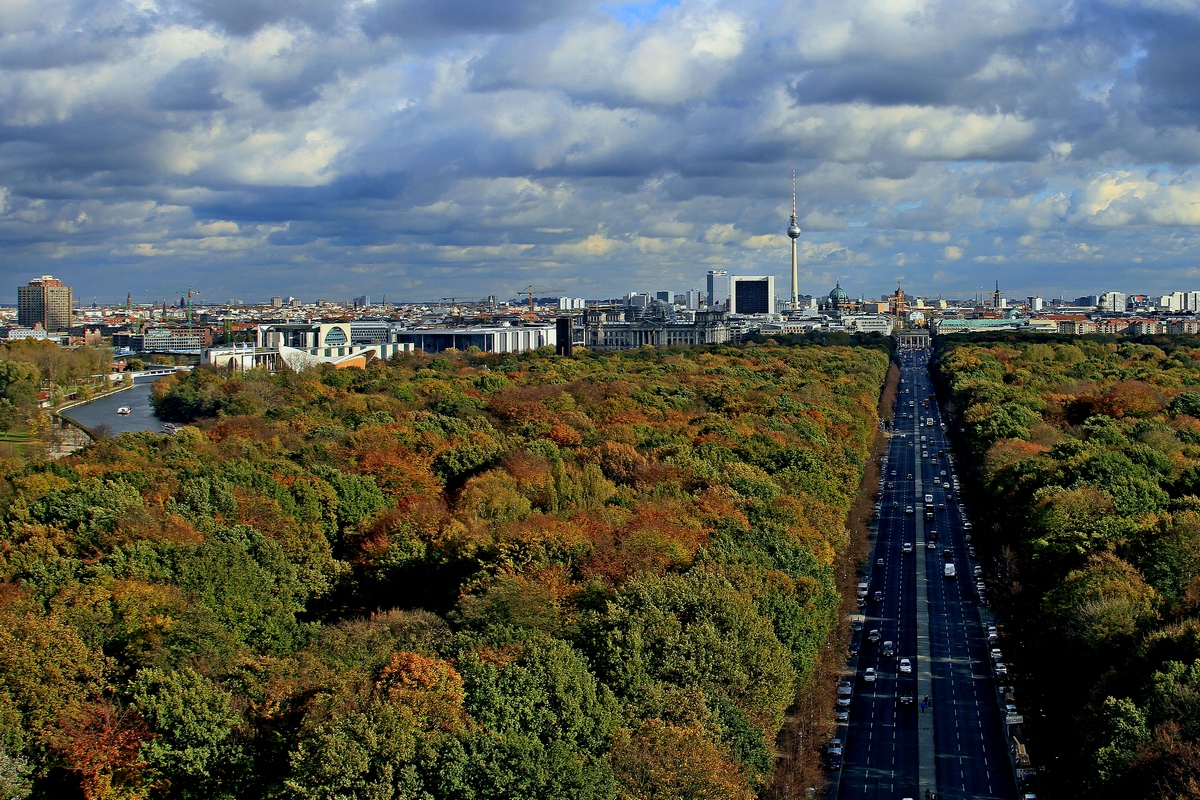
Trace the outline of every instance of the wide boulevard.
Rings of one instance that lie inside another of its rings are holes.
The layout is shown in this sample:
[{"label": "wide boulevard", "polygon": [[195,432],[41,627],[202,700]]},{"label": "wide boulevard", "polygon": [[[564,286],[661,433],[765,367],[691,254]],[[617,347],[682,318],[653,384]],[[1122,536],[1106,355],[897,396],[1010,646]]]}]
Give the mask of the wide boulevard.
[{"label": "wide boulevard", "polygon": [[[846,677],[852,684],[848,721],[839,726],[839,738],[844,744],[841,759],[830,759],[831,767],[841,763],[840,774],[832,776],[834,793],[844,800],[861,798],[938,799],[1015,797],[1009,756],[1006,748],[995,671],[987,640],[985,599],[977,589],[967,518],[959,503],[956,474],[927,372],[927,350],[900,351],[902,374],[889,449],[882,470],[875,547],[859,588],[866,593],[860,631],[855,631]],[[954,577],[946,577],[946,564],[954,564]],[[911,672],[902,671],[902,659],[907,659]],[[868,681],[868,669],[875,670],[876,680]]]}]

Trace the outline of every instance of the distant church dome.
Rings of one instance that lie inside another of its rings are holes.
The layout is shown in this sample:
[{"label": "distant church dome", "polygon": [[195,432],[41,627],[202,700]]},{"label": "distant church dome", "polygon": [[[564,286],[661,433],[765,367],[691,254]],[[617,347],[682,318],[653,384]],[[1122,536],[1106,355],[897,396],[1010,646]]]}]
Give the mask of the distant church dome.
[{"label": "distant church dome", "polygon": [[850,300],[848,295],[840,286],[840,281],[838,281],[834,289],[829,293],[828,297],[831,305],[837,306],[849,304]]}]

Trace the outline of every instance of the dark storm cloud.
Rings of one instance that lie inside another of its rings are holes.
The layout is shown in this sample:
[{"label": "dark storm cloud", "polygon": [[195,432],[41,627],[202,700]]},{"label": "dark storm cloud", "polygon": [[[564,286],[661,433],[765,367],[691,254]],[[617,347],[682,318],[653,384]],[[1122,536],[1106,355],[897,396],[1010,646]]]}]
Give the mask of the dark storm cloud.
[{"label": "dark storm cloud", "polygon": [[163,77],[151,91],[147,98],[148,105],[153,109],[167,111],[213,111],[229,107],[230,103],[220,92],[218,85],[219,77],[219,64],[211,58],[196,58],[182,62]]},{"label": "dark storm cloud", "polygon": [[342,3],[337,0],[191,0],[180,7],[194,13],[199,19],[214,23],[235,36],[251,35],[267,25],[287,21],[293,21],[306,24],[317,30],[328,30],[341,15]]},{"label": "dark storm cloud", "polygon": [[1144,39],[1145,57],[1138,60],[1136,69],[1137,79],[1143,90],[1141,116],[1150,125],[1182,125],[1194,128],[1200,121],[1200,20],[1164,15],[1152,19],[1152,32]]},{"label": "dark storm cloud", "polygon": [[797,101],[804,103],[866,102],[875,105],[915,104],[920,105],[943,105],[948,101],[956,84],[977,71],[986,60],[988,53],[975,51],[939,55],[900,63],[880,60],[871,60],[814,69],[796,82],[794,92]]},{"label": "dark storm cloud", "polygon": [[536,27],[544,23],[567,16],[587,6],[584,0],[528,0],[524,2],[497,2],[493,0],[377,0],[373,8],[364,15],[363,26],[371,34],[406,36],[425,36],[449,33],[512,33]]}]

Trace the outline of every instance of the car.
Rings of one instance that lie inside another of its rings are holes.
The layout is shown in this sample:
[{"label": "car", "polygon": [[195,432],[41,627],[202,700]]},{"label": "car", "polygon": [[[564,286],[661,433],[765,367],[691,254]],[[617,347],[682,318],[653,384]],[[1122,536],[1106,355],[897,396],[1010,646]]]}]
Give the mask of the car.
[{"label": "car", "polygon": [[949,559],[953,557],[953,553],[952,549],[948,548],[944,548],[942,551],[942,555],[944,559]]},{"label": "car", "polygon": [[856,600],[856,604],[859,609],[865,608],[866,604],[866,597],[858,597]]},{"label": "car", "polygon": [[902,553],[909,554],[914,553],[914,548],[912,542],[904,542],[902,545]]},{"label": "car", "polygon": [[1010,716],[1019,714],[1018,707],[1013,703],[1005,703],[1005,713]]},{"label": "car", "polygon": [[899,504],[897,500],[893,500],[892,505],[894,508],[899,506]]},{"label": "car", "polygon": [[976,558],[976,549],[972,546],[968,546],[967,551],[968,549],[968,555],[972,558]]},{"label": "car", "polygon": [[906,658],[901,658],[899,662],[898,669],[899,673],[908,674],[912,672],[912,667],[910,659]]},{"label": "car", "polygon": [[910,472],[907,476],[907,480],[911,481],[913,480],[913,476]]},{"label": "car", "polygon": [[834,754],[841,755],[843,751],[843,747],[840,738],[832,738],[827,747],[827,752],[830,754]]},{"label": "car", "polygon": [[880,650],[880,655],[883,657],[893,657],[895,654],[895,647],[893,642],[889,640],[885,640],[882,644]]},{"label": "car", "polygon": [[852,701],[852,695],[839,695],[836,700],[836,704],[838,707],[847,708],[851,705]]},{"label": "car", "polygon": [[847,696],[852,694],[853,688],[852,681],[848,678],[841,678],[837,684],[837,694],[840,696]]},{"label": "car", "polygon": [[942,485],[944,490],[950,490],[951,486],[948,482],[944,482]]},{"label": "car", "polygon": [[940,476],[945,476],[947,475],[947,471],[944,469],[940,471]]},{"label": "car", "polygon": [[849,656],[855,656],[859,654],[859,649],[858,644],[852,643],[848,646],[847,651]]},{"label": "car", "polygon": [[987,636],[988,644],[991,645],[995,645],[999,643],[999,638],[997,633],[993,631],[990,631]]},{"label": "car", "polygon": [[964,537],[964,541],[969,544],[973,541],[972,535],[968,533]]},{"label": "car", "polygon": [[876,567],[884,567],[885,563],[885,562],[884,558],[877,558],[876,561]]},{"label": "car", "polygon": [[895,476],[897,475],[897,471],[893,469],[893,470],[890,471],[890,475],[894,477]]},{"label": "car", "polygon": [[883,591],[875,591],[873,595],[873,602],[882,602],[884,598]]},{"label": "car", "polygon": [[914,512],[914,507],[911,505],[906,505],[905,508],[905,513],[908,514],[913,514]]},{"label": "car", "polygon": [[994,672],[997,678],[1006,678],[1008,674],[1007,664],[1000,662],[996,662],[994,665]]},{"label": "car", "polygon": [[874,683],[877,679],[877,674],[876,669],[872,667],[868,667],[864,672],[863,677],[864,682],[869,683]]},{"label": "car", "polygon": [[1003,661],[1003,657],[1000,648],[994,646],[989,652],[991,658],[994,662],[998,662]]},{"label": "car", "polygon": [[930,540],[927,544],[927,550],[937,550],[937,542],[934,540]]},{"label": "car", "polygon": [[973,530],[973,524],[968,520],[963,521],[963,527],[965,531],[969,531]]},{"label": "car", "polygon": [[901,706],[908,707],[914,705],[915,699],[913,693],[907,690],[900,695],[899,701]]},{"label": "car", "polygon": [[837,708],[835,711],[835,720],[840,723],[848,722],[849,716],[849,712],[848,708]]},{"label": "car", "polygon": [[872,629],[867,636],[868,641],[873,644],[877,644],[881,639],[881,634],[879,629]]},{"label": "car", "polygon": [[973,569],[973,575],[976,577],[982,577],[982,566],[976,565]]},{"label": "car", "polygon": [[[887,484],[887,488],[889,489],[893,489],[895,484],[894,485],[894,481],[888,481]],[[894,471],[893,474],[895,474]]]}]

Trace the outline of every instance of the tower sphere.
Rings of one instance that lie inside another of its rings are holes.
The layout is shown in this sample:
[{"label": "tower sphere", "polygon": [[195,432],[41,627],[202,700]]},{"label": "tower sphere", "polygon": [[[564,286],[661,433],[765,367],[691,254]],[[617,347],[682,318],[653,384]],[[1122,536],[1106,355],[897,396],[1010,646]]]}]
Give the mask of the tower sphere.
[{"label": "tower sphere", "polygon": [[797,239],[801,234],[801,229],[798,225],[795,217],[793,217],[790,225],[787,230],[787,235],[793,239]]}]

